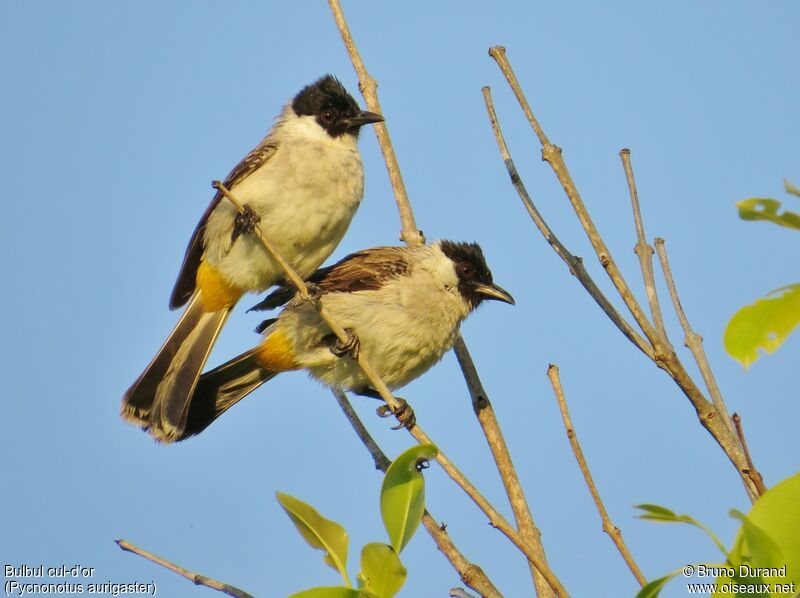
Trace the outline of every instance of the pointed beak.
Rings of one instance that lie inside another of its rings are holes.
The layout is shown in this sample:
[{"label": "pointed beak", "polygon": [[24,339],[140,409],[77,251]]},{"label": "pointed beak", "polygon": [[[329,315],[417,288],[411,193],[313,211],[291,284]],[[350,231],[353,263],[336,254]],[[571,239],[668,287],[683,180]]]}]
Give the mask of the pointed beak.
[{"label": "pointed beak", "polygon": [[495,284],[484,284],[480,283],[475,285],[474,291],[483,296],[485,299],[502,301],[515,306],[515,301],[510,293],[509,293],[501,287]]},{"label": "pointed beak", "polygon": [[365,125],[384,121],[384,118],[379,114],[367,111],[361,111],[358,115],[347,120],[347,128],[351,130],[358,129]]}]

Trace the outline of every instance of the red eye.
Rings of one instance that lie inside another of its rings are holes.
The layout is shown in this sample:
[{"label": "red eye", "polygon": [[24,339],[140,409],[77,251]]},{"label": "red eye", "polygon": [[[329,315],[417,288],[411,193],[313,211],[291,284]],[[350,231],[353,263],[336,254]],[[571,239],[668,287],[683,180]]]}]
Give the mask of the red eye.
[{"label": "red eye", "polygon": [[460,262],[457,267],[457,271],[460,278],[468,279],[472,277],[474,273],[474,269],[470,263],[464,262]]}]

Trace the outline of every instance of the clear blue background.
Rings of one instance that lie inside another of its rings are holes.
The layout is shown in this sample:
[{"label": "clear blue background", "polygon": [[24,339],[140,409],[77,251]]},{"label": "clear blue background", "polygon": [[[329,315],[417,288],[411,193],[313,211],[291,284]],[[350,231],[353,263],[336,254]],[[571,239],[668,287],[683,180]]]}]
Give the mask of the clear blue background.
[{"label": "clear blue background", "polygon": [[[486,118],[480,87],[489,84],[520,172],[550,224],[573,252],[582,255],[604,289],[612,291],[487,48],[502,43],[550,140],[562,146],[571,172],[612,251],[643,300],[628,195],[617,151],[630,146],[649,236],[665,236],[679,290],[692,323],[701,334],[731,410],[742,414],[753,456],[770,486],[798,470],[796,373],[800,338],[746,372],[721,351],[722,330],[733,311],[768,291],[797,280],[798,233],[737,219],[733,203],[748,196],[773,196],[799,207],[781,188],[784,176],[800,184],[797,56],[797,2],[667,2],[347,3],[344,8],[367,66],[379,82],[383,108],[420,226],[428,237],[481,241],[498,282],[515,294],[517,307],[488,303],[462,327],[505,432],[553,568],[574,596],[633,596],[637,585],[605,535],[573,459],[545,373],[548,362],[559,364],[577,430],[605,502],[647,577],[654,578],[690,562],[719,560],[712,544],[696,530],[636,521],[631,504],[652,501],[698,517],[730,544],[737,528],[727,509],[749,507],[740,480],[675,386],[615,330],[533,228],[509,182]],[[283,376],[261,389],[200,437],[164,448],[118,418],[119,399],[159,346],[176,320],[166,303],[188,238],[211,196],[210,181],[224,175],[265,134],[280,106],[301,87],[326,72],[336,73],[355,94],[357,82],[326,4],[319,2],[5,2],[0,10],[3,213],[0,223],[4,280],[0,294],[3,488],[0,498],[0,564],[95,566],[95,581],[157,581],[160,596],[211,595],[160,567],[116,549],[114,538],[125,538],[191,569],[233,583],[259,596],[279,596],[338,578],[299,537],[273,497],[276,489],[296,495],[347,527],[351,535],[351,575],[362,544],[385,538],[376,507],[380,478],[328,392],[299,372]],[[511,516],[452,354],[404,392],[424,429],[502,511]],[[530,595],[529,573],[523,559],[434,464],[428,471],[428,506],[468,557],[483,567],[506,596]],[[399,221],[373,132],[367,129],[360,142],[366,170],[366,199],[335,258],[360,248],[398,242]],[[460,581],[423,531],[402,554],[410,573],[405,596],[442,596]],[[233,316],[209,362],[215,365],[255,343],[258,313]],[[413,441],[373,415],[375,402],[356,398],[355,404],[385,450],[394,456]],[[675,345],[690,364],[666,294],[661,299]],[[685,584],[678,580],[665,595],[685,596]]]}]

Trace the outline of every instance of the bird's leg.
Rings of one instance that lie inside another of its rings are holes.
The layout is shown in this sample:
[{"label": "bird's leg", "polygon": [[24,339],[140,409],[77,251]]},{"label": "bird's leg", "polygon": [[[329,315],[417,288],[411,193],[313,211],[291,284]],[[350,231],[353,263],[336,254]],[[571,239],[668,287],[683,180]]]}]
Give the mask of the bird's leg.
[{"label": "bird's leg", "polygon": [[255,228],[261,220],[260,216],[251,208],[249,204],[243,204],[243,212],[237,214],[231,236],[231,246],[240,235],[247,235],[253,232]]},{"label": "bird's leg", "polygon": [[[414,411],[405,400],[399,397],[395,397],[399,404],[397,411],[393,411],[387,403],[375,409],[378,416],[384,418],[392,416],[396,417],[398,421],[398,425],[391,428],[398,429],[405,428],[410,430],[415,426],[416,418]],[[384,400],[378,391],[370,387],[354,391],[357,395],[373,398],[380,400]]]},{"label": "bird's leg", "polygon": [[308,294],[307,298],[303,298],[298,291],[290,302],[291,307],[296,307],[304,303],[308,302],[315,305],[323,295],[323,290],[319,285],[312,283],[306,281],[307,294]]},{"label": "bird's leg", "polygon": [[331,352],[338,357],[341,357],[349,353],[354,359],[358,359],[360,347],[360,341],[354,330],[350,328],[346,328],[345,331],[348,336],[348,340],[344,342],[337,338],[330,348]]}]

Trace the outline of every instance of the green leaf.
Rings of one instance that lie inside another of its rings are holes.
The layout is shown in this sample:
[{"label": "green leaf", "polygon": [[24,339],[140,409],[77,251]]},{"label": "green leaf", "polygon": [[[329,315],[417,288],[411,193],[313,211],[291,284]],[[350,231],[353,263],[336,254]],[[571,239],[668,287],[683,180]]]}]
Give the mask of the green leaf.
[{"label": "green leaf", "polygon": [[638,517],[642,519],[656,522],[675,523],[685,523],[697,527],[707,534],[726,557],[728,556],[728,551],[715,534],[707,527],[688,515],[679,515],[669,509],[658,505],[650,504],[642,504],[633,506],[646,512]]},{"label": "green leaf", "polygon": [[324,562],[339,572],[347,585],[351,586],[346,570],[348,546],[348,538],[346,530],[339,524],[323,517],[311,506],[292,496],[280,492],[276,492],[277,499],[300,533],[312,548],[325,551]]},{"label": "green leaf", "polygon": [[293,594],[288,598],[365,598],[370,595],[355,589],[344,587],[316,587]]},{"label": "green leaf", "polygon": [[742,535],[744,542],[752,556],[752,565],[759,567],[776,567],[783,563],[783,555],[780,549],[775,542],[765,531],[755,524],[746,516],[733,508],[730,512],[731,516],[742,521]]},{"label": "green leaf", "polygon": [[407,572],[394,549],[389,545],[381,543],[370,543],[363,547],[361,555],[361,571],[358,578],[363,584],[364,589],[374,594],[380,598],[390,598],[399,592],[406,580]]},{"label": "green leaf", "polygon": [[418,527],[424,511],[424,479],[417,469],[417,464],[421,461],[435,458],[439,450],[429,443],[412,447],[397,457],[388,469],[383,481],[380,500],[383,522],[393,547],[399,553],[406,545]]},{"label": "green leaf", "polygon": [[689,523],[693,522],[692,518],[686,515],[678,515],[673,511],[665,507],[653,504],[641,504],[633,506],[646,512],[638,517],[641,519],[660,522],[680,522]]},{"label": "green leaf", "polygon": [[783,584],[793,583],[800,589],[800,509],[800,472],[781,482],[766,492],[752,507],[739,531],[731,555],[733,563],[748,563],[752,566],[765,567],[779,567],[786,564],[785,575],[773,576],[765,576],[765,580]]},{"label": "green leaf", "polygon": [[781,214],[777,214],[781,206],[781,202],[775,199],[763,198],[750,198],[736,203],[739,213],[741,219],[750,221],[761,220],[769,221],[782,226],[800,230],[800,214],[786,210]]},{"label": "green leaf", "polygon": [[660,593],[660,592],[666,584],[668,582],[682,572],[682,568],[665,576],[649,582],[637,593],[636,598],[656,598]]},{"label": "green leaf", "polygon": [[777,349],[800,322],[800,284],[794,284],[771,292],[767,298],[758,299],[754,304],[743,307],[731,318],[724,333],[724,349],[734,358],[747,368],[760,357],[759,348],[771,354]]},{"label": "green leaf", "polygon": [[791,183],[788,179],[784,179],[784,184],[786,192],[796,196],[800,197],[800,189]]}]

